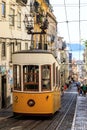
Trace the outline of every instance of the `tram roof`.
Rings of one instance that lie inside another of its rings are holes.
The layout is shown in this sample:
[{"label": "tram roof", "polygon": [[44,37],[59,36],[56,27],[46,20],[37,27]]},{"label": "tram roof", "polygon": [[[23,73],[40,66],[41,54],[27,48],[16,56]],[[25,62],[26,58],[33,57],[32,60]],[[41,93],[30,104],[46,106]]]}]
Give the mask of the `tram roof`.
[{"label": "tram roof", "polygon": [[[48,63],[57,62],[59,64],[57,60],[54,56],[53,53],[47,50],[23,50],[15,52],[13,54],[13,63],[19,62],[20,63],[24,62],[25,63],[29,61],[27,60],[31,60],[32,64],[33,63],[39,62],[37,63],[41,62],[40,63],[42,62],[40,61],[45,62],[43,63],[48,62]],[[29,56],[32,55],[32,58]],[[38,60],[36,59],[40,59]],[[23,57],[24,56],[26,57]],[[41,59],[41,61],[40,60]]]},{"label": "tram roof", "polygon": [[52,52],[47,50],[39,50],[35,49],[37,50],[24,50],[13,52],[13,54],[22,53],[47,53],[45,54],[49,53],[47,54],[52,54]]}]

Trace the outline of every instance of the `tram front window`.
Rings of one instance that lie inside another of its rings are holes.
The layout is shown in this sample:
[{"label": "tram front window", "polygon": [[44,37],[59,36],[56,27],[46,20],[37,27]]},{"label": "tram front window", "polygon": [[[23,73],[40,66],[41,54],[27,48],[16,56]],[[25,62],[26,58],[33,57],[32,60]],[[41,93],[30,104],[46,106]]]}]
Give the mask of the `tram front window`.
[{"label": "tram front window", "polygon": [[43,91],[48,90],[52,89],[51,88],[51,69],[50,65],[43,65],[41,70],[42,74],[41,72],[42,76],[42,89]]},{"label": "tram front window", "polygon": [[38,91],[39,89],[39,66],[35,65],[24,65],[23,68],[23,81],[24,91]]},{"label": "tram front window", "polygon": [[13,77],[14,81],[13,79],[14,85],[14,90],[21,90],[21,66],[19,65],[13,65]]}]

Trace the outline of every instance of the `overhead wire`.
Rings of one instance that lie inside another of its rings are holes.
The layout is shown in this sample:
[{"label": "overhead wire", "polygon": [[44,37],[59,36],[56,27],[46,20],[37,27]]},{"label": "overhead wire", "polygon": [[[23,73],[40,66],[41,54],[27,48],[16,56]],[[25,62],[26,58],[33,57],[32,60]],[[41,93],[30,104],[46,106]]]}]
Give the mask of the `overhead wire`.
[{"label": "overhead wire", "polygon": [[68,45],[70,46],[70,51],[72,51],[72,49],[70,45],[71,41],[70,40],[70,34],[69,29],[68,20],[67,13],[66,4],[65,0],[64,0],[64,4],[65,12],[66,19],[67,29],[68,33],[69,43]]},{"label": "overhead wire", "polygon": [[[80,5],[76,4],[72,4],[74,3],[70,4],[66,4],[66,7],[78,7]],[[52,4],[53,7],[64,7],[64,4]],[[84,7],[87,6],[87,3],[83,3],[85,4],[81,3],[80,6],[80,7]]]},{"label": "overhead wire", "polygon": [[[65,0],[64,0],[64,4],[61,4],[64,6],[65,10],[66,21],[58,21],[58,23],[66,23],[67,25],[67,29],[68,33],[69,43],[71,43],[70,38],[69,26],[69,22],[78,22],[79,24],[79,50],[78,48],[79,54],[79,59],[80,61],[81,48],[81,22],[87,22],[87,20],[81,20],[80,17],[80,13],[81,15],[80,10],[81,10],[80,7],[85,6],[86,6],[87,3],[86,2],[83,6],[82,3],[81,4],[80,0],[79,1],[79,5],[78,3],[77,6],[79,9],[79,20],[74,20],[68,21],[67,12],[66,6],[67,7],[69,7],[67,5],[69,4],[66,5]],[[73,3],[73,5],[74,5],[74,4]]]},{"label": "overhead wire", "polygon": [[80,0],[79,1],[79,61],[80,59],[80,53],[81,47],[80,49],[81,39],[81,30],[80,26],[81,28],[80,23]]},{"label": "overhead wire", "polygon": [[[73,3],[69,4],[70,3],[66,4],[66,7],[78,7],[79,6],[78,3]],[[64,4],[60,4],[54,3],[56,4],[50,4],[54,7],[59,7],[63,6],[64,8]],[[19,6],[19,4],[18,4],[14,2],[15,3],[6,3],[6,5],[9,5],[7,6],[11,5],[15,6]],[[80,3],[80,7],[85,6],[87,6],[87,5],[86,1],[85,3]],[[28,5],[24,5],[25,7],[30,6],[30,4],[26,4]],[[0,6],[2,3],[3,2],[0,2]],[[45,3],[44,1],[43,3]]]},{"label": "overhead wire", "polygon": [[[79,22],[79,20],[71,20],[69,21],[68,19],[69,24],[71,22]],[[85,19],[81,20],[80,18],[80,22],[87,22],[87,20]],[[58,21],[58,23],[65,23],[67,21]]]}]

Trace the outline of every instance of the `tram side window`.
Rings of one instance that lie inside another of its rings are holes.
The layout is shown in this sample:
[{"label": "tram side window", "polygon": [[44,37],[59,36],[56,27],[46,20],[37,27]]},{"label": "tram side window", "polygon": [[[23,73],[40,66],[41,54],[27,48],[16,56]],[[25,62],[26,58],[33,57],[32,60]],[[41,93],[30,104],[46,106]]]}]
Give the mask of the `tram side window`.
[{"label": "tram side window", "polygon": [[58,65],[56,68],[56,86],[57,88],[59,84],[59,80],[58,71]]},{"label": "tram side window", "polygon": [[51,88],[51,66],[49,65],[43,65],[41,68],[42,82],[42,90],[50,90]]},{"label": "tram side window", "polygon": [[35,91],[39,90],[39,66],[37,65],[24,65],[23,68],[23,78],[24,90],[27,91]]},{"label": "tram side window", "polygon": [[21,66],[19,65],[13,65],[13,73],[14,85],[14,90],[21,90]]},{"label": "tram side window", "polygon": [[53,65],[53,86],[55,86],[55,77],[56,79],[55,74],[55,62]]}]

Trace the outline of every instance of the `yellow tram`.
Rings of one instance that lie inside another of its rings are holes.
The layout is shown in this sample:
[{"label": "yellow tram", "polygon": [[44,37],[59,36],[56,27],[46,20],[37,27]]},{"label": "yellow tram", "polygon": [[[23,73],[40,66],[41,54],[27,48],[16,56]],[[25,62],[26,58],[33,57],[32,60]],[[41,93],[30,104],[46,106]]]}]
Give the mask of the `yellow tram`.
[{"label": "yellow tram", "polygon": [[57,61],[53,55],[52,53],[45,51],[37,51],[33,50],[35,51],[25,51],[15,52],[12,57],[13,67],[13,113],[17,114],[19,113],[28,114],[41,115],[46,114],[44,115],[53,114],[57,111],[58,111],[61,106],[61,95],[59,85],[59,67],[60,67]]}]

